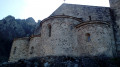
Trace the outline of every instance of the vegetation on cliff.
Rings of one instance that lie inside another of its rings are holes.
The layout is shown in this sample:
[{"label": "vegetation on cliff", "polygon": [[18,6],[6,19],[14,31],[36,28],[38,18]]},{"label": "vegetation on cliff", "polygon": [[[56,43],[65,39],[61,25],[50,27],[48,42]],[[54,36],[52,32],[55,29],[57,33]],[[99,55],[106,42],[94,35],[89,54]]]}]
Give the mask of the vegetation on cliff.
[{"label": "vegetation on cliff", "polygon": [[23,37],[30,36],[34,31],[38,25],[40,23],[36,23],[34,19],[31,17],[30,17],[27,19],[14,19],[16,18],[10,15],[6,17],[1,20],[0,21],[0,62],[2,62],[7,61],[10,53],[12,43],[14,38],[18,38]]}]

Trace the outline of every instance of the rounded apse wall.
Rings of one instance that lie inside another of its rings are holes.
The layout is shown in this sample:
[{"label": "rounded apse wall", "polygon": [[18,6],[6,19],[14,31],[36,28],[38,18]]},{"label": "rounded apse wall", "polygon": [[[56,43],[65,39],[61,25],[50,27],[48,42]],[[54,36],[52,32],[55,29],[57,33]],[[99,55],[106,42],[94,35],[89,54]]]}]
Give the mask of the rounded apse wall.
[{"label": "rounded apse wall", "polygon": [[[113,30],[111,26],[112,25],[107,24],[107,23],[92,21],[90,23],[86,22],[81,22],[74,20],[76,19],[66,18],[53,18],[48,20],[43,23],[42,22],[41,35],[41,42],[40,40],[41,46],[37,46],[42,48],[42,53],[39,50],[39,53],[41,53],[39,56],[71,56],[99,56],[104,55],[110,57],[108,56],[113,56],[114,50],[114,41]],[[78,26],[76,29],[77,24]]]},{"label": "rounded apse wall", "polygon": [[57,56],[61,56],[66,55],[64,56],[68,55],[66,56],[72,56],[76,55],[74,49],[74,44],[76,44],[76,42],[74,38],[75,31],[74,33],[75,27],[73,27],[80,23],[82,22],[80,22],[70,18],[53,18],[55,19],[51,19],[43,23],[42,26],[41,32],[42,44],[43,50],[45,54],[44,54],[45,56],[52,55]]},{"label": "rounded apse wall", "polygon": [[109,57],[113,56],[115,47],[114,40],[113,31],[112,27],[108,24],[100,22],[99,23],[97,22],[92,21],[94,22],[79,25],[79,26],[76,31],[77,33],[77,37],[78,45],[77,49],[80,56],[105,56]]}]

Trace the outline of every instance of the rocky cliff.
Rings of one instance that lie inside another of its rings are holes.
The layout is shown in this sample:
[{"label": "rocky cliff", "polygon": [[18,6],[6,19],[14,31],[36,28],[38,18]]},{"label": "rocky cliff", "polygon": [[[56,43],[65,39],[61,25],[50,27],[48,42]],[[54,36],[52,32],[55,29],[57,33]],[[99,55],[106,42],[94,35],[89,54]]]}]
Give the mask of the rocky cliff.
[{"label": "rocky cliff", "polygon": [[10,16],[5,17],[4,19],[0,20],[0,62],[2,62],[7,61],[7,60],[9,56],[10,51],[13,39],[16,38],[24,37],[29,36],[32,34],[38,25],[40,23],[36,23],[34,19],[31,17],[27,19],[15,19],[15,17],[8,15]]}]

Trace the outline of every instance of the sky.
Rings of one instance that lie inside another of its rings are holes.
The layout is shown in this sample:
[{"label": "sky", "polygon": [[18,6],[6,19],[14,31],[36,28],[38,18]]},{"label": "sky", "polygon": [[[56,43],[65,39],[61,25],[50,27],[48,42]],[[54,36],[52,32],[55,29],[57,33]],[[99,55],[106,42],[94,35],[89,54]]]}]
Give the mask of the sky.
[{"label": "sky", "polygon": [[57,9],[60,5],[64,3],[74,4],[87,5],[98,6],[102,6],[109,7],[109,0],[65,0],[65,3],[64,1],[64,0],[0,0],[0,19],[2,19],[7,16],[10,15],[14,16],[16,19],[25,19],[29,17],[33,17],[37,23],[38,20],[44,20],[42,19],[46,18]]}]

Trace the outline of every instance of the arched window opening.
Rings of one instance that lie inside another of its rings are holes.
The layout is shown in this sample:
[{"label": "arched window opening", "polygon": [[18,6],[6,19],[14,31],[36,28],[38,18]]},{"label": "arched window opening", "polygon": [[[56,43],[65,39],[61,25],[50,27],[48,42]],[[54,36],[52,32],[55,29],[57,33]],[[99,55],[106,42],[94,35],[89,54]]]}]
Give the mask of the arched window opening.
[{"label": "arched window opening", "polygon": [[48,25],[49,37],[51,37],[51,25],[49,23]]},{"label": "arched window opening", "polygon": [[15,46],[13,53],[14,55],[16,52],[16,48]]},{"label": "arched window opening", "polygon": [[86,41],[89,42],[91,41],[90,34],[88,33],[85,34],[86,38]]},{"label": "arched window opening", "polygon": [[34,47],[32,45],[30,54],[33,54]]}]

